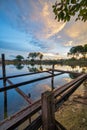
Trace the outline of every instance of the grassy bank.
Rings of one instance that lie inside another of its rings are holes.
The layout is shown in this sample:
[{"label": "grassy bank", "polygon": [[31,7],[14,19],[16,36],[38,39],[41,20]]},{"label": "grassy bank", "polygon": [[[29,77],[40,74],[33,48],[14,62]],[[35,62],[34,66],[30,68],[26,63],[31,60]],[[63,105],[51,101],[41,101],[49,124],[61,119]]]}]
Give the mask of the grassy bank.
[{"label": "grassy bank", "polygon": [[56,119],[68,130],[87,130],[87,83],[85,86],[81,85],[69,99],[65,104],[64,102],[64,104],[56,113]]}]

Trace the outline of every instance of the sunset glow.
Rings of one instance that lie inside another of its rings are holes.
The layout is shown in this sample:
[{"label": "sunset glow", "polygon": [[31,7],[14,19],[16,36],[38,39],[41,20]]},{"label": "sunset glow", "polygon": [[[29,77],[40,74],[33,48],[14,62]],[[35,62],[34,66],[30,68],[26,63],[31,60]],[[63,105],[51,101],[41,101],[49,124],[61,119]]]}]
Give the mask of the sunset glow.
[{"label": "sunset glow", "polygon": [[[7,58],[11,59],[16,55],[20,53],[21,54],[25,56],[23,57],[27,57],[28,53],[33,52],[37,52],[48,53],[48,57],[51,54],[55,55],[54,57],[56,57],[56,52],[57,53],[59,58],[63,57],[63,58],[67,56],[67,53],[72,46],[81,45],[87,44],[87,22],[80,22],[82,21],[75,22],[73,17],[70,22],[67,23],[59,22],[53,18],[55,18],[55,17],[53,13],[52,6],[55,2],[56,0],[53,1],[53,0],[48,1],[48,0],[22,0],[23,1],[19,0],[0,0],[0,54],[3,53],[7,54]],[[13,50],[13,55],[12,53]]]}]

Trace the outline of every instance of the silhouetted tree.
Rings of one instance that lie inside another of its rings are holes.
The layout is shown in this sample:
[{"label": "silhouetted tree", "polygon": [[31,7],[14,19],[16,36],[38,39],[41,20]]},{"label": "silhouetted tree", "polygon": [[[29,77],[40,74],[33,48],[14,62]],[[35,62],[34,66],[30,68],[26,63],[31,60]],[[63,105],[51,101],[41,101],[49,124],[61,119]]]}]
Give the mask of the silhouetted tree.
[{"label": "silhouetted tree", "polygon": [[17,55],[16,58],[16,60],[21,61],[25,58],[24,57],[20,55]]},{"label": "silhouetted tree", "polygon": [[83,45],[85,46],[80,45],[78,46],[72,47],[68,53],[67,52],[67,56],[72,55],[74,58],[74,56],[78,57],[80,53],[81,54],[82,54],[84,58],[85,58],[85,57],[87,53],[87,44]]}]

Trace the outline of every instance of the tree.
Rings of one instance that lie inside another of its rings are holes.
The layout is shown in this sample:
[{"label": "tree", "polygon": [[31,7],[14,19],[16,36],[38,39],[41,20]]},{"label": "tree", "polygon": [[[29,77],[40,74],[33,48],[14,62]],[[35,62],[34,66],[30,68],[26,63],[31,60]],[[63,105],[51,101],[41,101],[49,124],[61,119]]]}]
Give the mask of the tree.
[{"label": "tree", "polygon": [[32,58],[33,59],[37,57],[37,56],[36,52],[32,52],[28,54],[28,58]]},{"label": "tree", "polygon": [[75,20],[78,21],[76,20],[81,20],[85,22],[87,19],[87,0],[60,0],[60,2],[57,1],[52,7],[53,7],[53,11],[55,15],[55,19],[59,20],[57,21],[62,21],[67,22],[65,21],[70,21],[70,19],[71,17],[76,15],[77,16]]},{"label": "tree", "polygon": [[40,60],[42,60],[43,56],[43,54],[40,54]]},{"label": "tree", "polygon": [[32,52],[28,54],[28,58],[32,58],[33,60],[38,57],[39,57],[40,61],[43,57],[43,54],[39,52]]},{"label": "tree", "polygon": [[87,44],[85,44],[84,46],[84,50],[87,54]]},{"label": "tree", "polygon": [[16,60],[21,61],[25,58],[24,57],[20,55],[17,55],[16,58]]},{"label": "tree", "polygon": [[37,55],[40,59],[40,61],[43,57],[43,54],[40,52],[39,51]]},{"label": "tree", "polygon": [[80,45],[72,47],[68,53],[67,54],[68,56],[71,55],[74,57],[74,56],[78,57],[80,53],[81,54],[82,54],[84,58],[85,59],[87,52],[87,44],[83,45],[85,46]]}]

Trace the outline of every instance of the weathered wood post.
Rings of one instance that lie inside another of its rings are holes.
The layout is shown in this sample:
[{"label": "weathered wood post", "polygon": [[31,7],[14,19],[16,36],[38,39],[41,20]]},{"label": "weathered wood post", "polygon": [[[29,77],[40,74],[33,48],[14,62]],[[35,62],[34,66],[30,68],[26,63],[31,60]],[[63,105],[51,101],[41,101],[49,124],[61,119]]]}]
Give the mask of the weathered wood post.
[{"label": "weathered wood post", "polygon": [[[2,54],[2,70],[3,82],[3,86],[6,87],[6,76],[5,63],[5,56],[6,55]],[[7,91],[4,91],[4,120],[7,116]]]},{"label": "weathered wood post", "polygon": [[54,96],[52,92],[46,91],[48,92],[43,93],[42,96],[42,129],[45,130],[55,130],[55,107],[54,100]]},{"label": "weathered wood post", "polygon": [[54,63],[52,66],[52,79],[51,79],[52,91],[54,88]]},{"label": "weathered wood post", "polygon": [[2,71],[3,81],[3,85],[5,88],[6,84],[6,76],[5,63],[5,56],[6,55],[2,54]]}]

